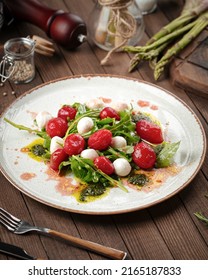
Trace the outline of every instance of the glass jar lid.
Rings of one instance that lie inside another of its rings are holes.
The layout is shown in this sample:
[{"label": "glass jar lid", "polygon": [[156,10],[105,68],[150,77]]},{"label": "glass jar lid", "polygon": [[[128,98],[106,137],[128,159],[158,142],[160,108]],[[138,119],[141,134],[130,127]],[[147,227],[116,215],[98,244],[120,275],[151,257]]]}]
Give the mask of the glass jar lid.
[{"label": "glass jar lid", "polygon": [[33,40],[26,38],[15,38],[7,41],[4,46],[4,50],[6,55],[13,57],[17,58],[15,59],[26,57],[30,55],[34,52],[35,47],[35,43]]}]

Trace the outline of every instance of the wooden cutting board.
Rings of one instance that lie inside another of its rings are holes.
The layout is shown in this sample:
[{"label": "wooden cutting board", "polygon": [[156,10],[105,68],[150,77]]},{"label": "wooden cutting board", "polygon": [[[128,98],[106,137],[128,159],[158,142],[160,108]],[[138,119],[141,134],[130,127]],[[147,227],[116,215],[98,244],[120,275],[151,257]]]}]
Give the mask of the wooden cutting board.
[{"label": "wooden cutting board", "polygon": [[206,29],[184,50],[180,53],[179,57],[175,58],[171,63],[170,69],[170,73],[173,84],[179,87],[198,95],[208,98],[208,30]]}]

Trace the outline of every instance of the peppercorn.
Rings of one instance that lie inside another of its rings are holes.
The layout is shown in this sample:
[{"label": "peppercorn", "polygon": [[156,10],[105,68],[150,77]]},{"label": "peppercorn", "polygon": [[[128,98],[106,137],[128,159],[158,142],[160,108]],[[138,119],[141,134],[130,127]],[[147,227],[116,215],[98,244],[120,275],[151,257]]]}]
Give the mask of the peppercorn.
[{"label": "peppercorn", "polygon": [[[22,61],[15,61],[13,66],[10,67],[9,72],[12,71],[12,73],[10,77],[10,81],[11,80],[14,82],[23,82],[29,80],[34,77],[34,66],[33,68],[32,64],[28,63],[24,60],[20,60]],[[13,67],[13,70],[10,68]]]}]

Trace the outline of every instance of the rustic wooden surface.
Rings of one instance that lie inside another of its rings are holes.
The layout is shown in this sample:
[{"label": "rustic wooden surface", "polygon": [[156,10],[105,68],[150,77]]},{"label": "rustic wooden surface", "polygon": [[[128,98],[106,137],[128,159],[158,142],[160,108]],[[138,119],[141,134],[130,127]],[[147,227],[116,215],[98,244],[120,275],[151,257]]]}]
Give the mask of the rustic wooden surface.
[{"label": "rustic wooden surface", "polygon": [[170,72],[172,83],[177,86],[185,90],[188,90],[194,94],[199,95],[203,97],[208,98],[208,43],[208,30],[204,30],[185,50],[181,52],[178,56],[172,63],[170,68],[171,70]]},{"label": "rustic wooden surface", "polygon": [[[11,185],[4,176],[0,174],[0,205],[20,217],[34,224],[40,225],[119,249],[127,251],[128,255],[127,259],[170,260],[175,259],[201,260],[208,259],[208,228],[192,214],[197,211],[201,211],[208,216],[208,201],[205,196],[208,192],[208,154],[207,152],[204,164],[197,175],[188,187],[170,199],[160,204],[144,210],[119,215],[105,216],[90,216],[66,212],[46,206],[24,195]],[[154,83],[152,72],[147,64],[143,64],[138,70],[130,74],[127,71],[130,59],[129,55],[125,53],[118,53],[113,56],[112,65],[102,67],[100,61],[106,53],[94,46],[90,40],[74,51],[68,51],[56,46],[56,55],[51,58],[36,55],[36,77],[32,82],[26,85],[14,85],[7,82],[0,90],[0,108],[1,112],[16,98],[26,91],[42,83],[68,75],[85,74],[114,74],[133,77]],[[35,234],[20,236],[11,233],[0,225],[0,240],[21,246],[31,254],[44,259],[87,259],[106,259],[103,257],[65,244],[66,243]],[[182,1],[164,1],[159,1],[159,7],[155,13],[145,16],[146,31],[140,43],[142,44],[161,27],[180,13]],[[164,77],[156,84],[170,91],[183,100],[187,105],[191,107],[203,124],[206,134],[208,134],[208,100],[197,95],[187,92],[172,85],[168,77]],[[50,1],[42,1],[53,7],[68,10],[79,15],[87,22],[89,13],[95,3],[90,0],[70,0]],[[13,37],[32,35],[46,36],[43,32],[30,24],[24,23],[17,23],[8,28],[5,32],[1,31],[0,40],[1,46],[7,40]],[[0,254],[0,260],[8,259],[5,255]],[[3,92],[8,93],[5,97]]]}]

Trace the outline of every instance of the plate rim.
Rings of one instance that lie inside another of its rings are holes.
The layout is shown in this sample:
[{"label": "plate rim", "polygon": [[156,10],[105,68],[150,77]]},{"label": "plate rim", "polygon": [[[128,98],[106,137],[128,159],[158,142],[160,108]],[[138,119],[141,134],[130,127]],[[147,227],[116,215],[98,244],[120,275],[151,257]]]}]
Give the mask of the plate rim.
[{"label": "plate rim", "polygon": [[101,212],[85,210],[72,209],[49,202],[42,199],[31,194],[27,191],[23,189],[16,183],[10,177],[4,169],[3,165],[0,162],[0,171],[9,182],[18,190],[22,193],[31,198],[45,205],[61,210],[68,212],[80,214],[91,215],[111,215],[127,213],[133,212],[149,208],[150,207],[161,203],[167,200],[175,195],[181,191],[191,183],[200,170],[204,162],[206,156],[207,144],[206,134],[203,126],[199,118],[191,107],[188,105],[180,98],[173,93],[166,89],[147,81],[142,80],[137,78],[121,75],[101,74],[85,74],[81,75],[66,76],[48,81],[32,88],[23,93],[7,106],[6,107],[1,114],[0,117],[4,116],[9,109],[27,95],[35,91],[48,85],[66,80],[70,80],[82,78],[114,78],[127,80],[134,81],[140,83],[149,85],[157,88],[176,99],[179,102],[192,114],[196,121],[199,126],[201,133],[202,133],[203,149],[199,163],[197,167],[193,173],[187,181],[182,184],[179,188],[167,195],[155,201],[148,203],[144,205],[128,209],[118,210],[105,211]]}]

